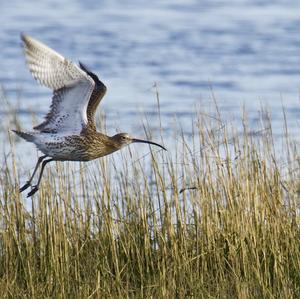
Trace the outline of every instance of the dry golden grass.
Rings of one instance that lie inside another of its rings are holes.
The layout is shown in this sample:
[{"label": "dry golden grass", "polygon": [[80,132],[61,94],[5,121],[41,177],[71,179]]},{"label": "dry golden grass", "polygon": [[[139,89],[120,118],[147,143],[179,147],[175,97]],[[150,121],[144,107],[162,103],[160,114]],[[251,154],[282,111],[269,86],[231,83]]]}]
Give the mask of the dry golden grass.
[{"label": "dry golden grass", "polygon": [[[299,159],[296,145],[285,136],[283,150],[274,140],[270,122],[266,118],[262,121],[261,128],[253,133],[243,117],[240,133],[233,125],[224,123],[218,115],[213,118],[199,112],[191,136],[187,138],[180,130],[174,132],[171,154],[154,150],[146,157],[138,156],[132,148],[125,149],[117,156],[101,159],[76,169],[75,163],[57,163],[48,168],[41,190],[33,197],[31,209],[24,204],[30,202],[18,193],[19,173],[23,171],[13,158],[15,141],[11,138],[12,158],[5,160],[0,175],[0,298],[7,298],[300,298],[300,284]],[[24,182],[27,178],[23,175],[20,179]]]}]

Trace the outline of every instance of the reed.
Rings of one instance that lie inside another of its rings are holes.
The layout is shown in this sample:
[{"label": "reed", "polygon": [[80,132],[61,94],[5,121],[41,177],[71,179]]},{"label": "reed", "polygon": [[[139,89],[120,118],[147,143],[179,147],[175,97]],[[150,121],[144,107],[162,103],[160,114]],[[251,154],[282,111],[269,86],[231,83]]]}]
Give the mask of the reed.
[{"label": "reed", "polygon": [[[16,162],[13,137],[9,138],[11,152],[8,156],[3,153],[3,164],[0,174],[0,298],[300,298],[300,292],[299,165],[300,161],[296,144],[290,140],[286,126],[282,144],[274,137],[270,120],[265,111],[259,128],[252,131],[244,114],[239,126],[228,123],[216,112],[212,115],[197,112],[190,131],[193,135],[187,136],[179,126],[174,126],[172,141],[164,141],[169,145],[170,153],[152,151],[146,156],[137,153],[134,147],[128,148],[115,155],[86,164],[70,163],[57,163],[47,169],[40,191],[29,201],[18,194],[19,180],[25,181],[24,171]],[[144,125],[146,134],[152,134],[145,118]]]}]

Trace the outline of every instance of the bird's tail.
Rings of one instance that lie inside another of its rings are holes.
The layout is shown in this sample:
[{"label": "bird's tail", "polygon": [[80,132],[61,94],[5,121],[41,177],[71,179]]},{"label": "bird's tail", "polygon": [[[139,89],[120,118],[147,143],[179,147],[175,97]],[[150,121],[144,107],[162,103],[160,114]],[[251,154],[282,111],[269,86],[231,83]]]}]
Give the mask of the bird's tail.
[{"label": "bird's tail", "polygon": [[29,133],[23,132],[16,130],[11,130],[15,133],[20,137],[26,140],[27,141],[32,142],[34,139],[34,135]]}]

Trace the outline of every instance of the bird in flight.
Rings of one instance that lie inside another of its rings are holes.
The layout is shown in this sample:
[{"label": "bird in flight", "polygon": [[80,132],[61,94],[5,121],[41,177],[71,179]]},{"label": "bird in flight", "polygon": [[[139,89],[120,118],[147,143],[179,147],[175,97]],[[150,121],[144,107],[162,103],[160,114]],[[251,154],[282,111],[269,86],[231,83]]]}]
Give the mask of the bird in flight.
[{"label": "bird in flight", "polygon": [[[22,34],[21,37],[23,44],[26,61],[29,69],[34,78],[41,84],[53,90],[52,103],[49,111],[42,123],[34,127],[32,131],[26,132],[12,130],[19,136],[29,142],[33,142],[43,155],[39,157],[34,170],[30,178],[25,185],[20,188],[20,192],[22,192],[31,186],[31,190],[26,197],[30,197],[38,191],[44,169],[47,163],[54,161],[89,161],[112,153],[131,143],[146,143],[154,145],[166,150],[162,145],[151,141],[133,138],[128,133],[120,133],[110,137],[102,133],[97,132],[94,118],[97,107],[106,92],[106,86],[101,82],[97,76],[81,63],[78,66],[71,61],[39,41],[27,35]],[[36,185],[32,186],[32,181],[38,169],[40,164],[42,164],[39,176]]]}]

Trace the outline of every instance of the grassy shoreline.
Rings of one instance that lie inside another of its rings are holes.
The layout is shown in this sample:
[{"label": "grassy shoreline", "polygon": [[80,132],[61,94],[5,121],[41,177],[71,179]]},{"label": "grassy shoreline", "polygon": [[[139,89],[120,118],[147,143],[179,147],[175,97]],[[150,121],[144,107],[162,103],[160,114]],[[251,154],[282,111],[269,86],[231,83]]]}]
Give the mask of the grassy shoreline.
[{"label": "grassy shoreline", "polygon": [[33,199],[30,211],[24,207],[25,198],[18,193],[18,167],[14,158],[6,161],[0,175],[0,298],[300,298],[300,232],[299,223],[300,161],[296,145],[289,140],[288,133],[283,140],[284,148],[279,156],[276,149],[271,123],[268,119],[262,119],[261,128],[253,134],[246,120],[242,120],[242,132],[224,122],[218,117],[214,119],[198,112],[192,131],[193,135],[188,141],[180,131],[174,133],[173,155],[153,151],[147,157],[139,158],[132,149],[122,151],[120,160],[116,161],[114,157],[101,159],[94,162],[94,167],[86,167],[82,164],[77,172],[71,163],[57,163],[48,169],[40,191]]}]

